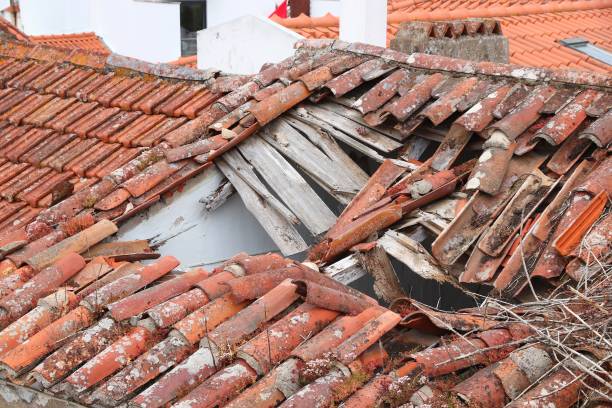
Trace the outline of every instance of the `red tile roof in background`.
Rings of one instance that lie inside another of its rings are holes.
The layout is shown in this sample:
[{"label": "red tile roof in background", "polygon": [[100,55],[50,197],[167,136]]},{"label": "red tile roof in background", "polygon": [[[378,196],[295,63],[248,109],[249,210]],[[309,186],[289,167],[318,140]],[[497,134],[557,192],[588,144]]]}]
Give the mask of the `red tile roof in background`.
[{"label": "red tile roof in background", "polygon": [[0,16],[0,31],[6,33],[14,39],[20,41],[28,41],[28,36],[22,32],[9,21],[4,18]]},{"label": "red tile roof in background", "polygon": [[176,60],[169,62],[169,64],[179,66],[184,66],[196,69],[197,67],[197,55],[191,55],[193,56],[188,56],[179,58]]},{"label": "red tile roof in background", "polygon": [[64,48],[89,50],[108,54],[112,53],[101,38],[93,32],[84,32],[80,33],[57,35],[49,35],[29,36],[29,40],[35,43]]},{"label": "red tile roof in background", "polygon": [[[612,51],[612,33],[609,28],[612,24],[612,0],[546,1],[464,1],[450,0],[442,1],[389,1],[388,32],[388,42],[394,37],[402,22],[421,20],[426,21],[437,21],[472,18],[497,18],[501,23],[504,35],[508,37],[510,46],[510,62],[523,65],[554,68],[570,68],[603,72],[612,72],[611,67],[590,57],[561,45],[558,40],[574,37],[582,37],[602,48]],[[329,15],[317,18],[312,18],[304,15],[291,19],[271,18],[275,21],[294,30],[307,38],[337,38],[339,34],[339,18]]]}]

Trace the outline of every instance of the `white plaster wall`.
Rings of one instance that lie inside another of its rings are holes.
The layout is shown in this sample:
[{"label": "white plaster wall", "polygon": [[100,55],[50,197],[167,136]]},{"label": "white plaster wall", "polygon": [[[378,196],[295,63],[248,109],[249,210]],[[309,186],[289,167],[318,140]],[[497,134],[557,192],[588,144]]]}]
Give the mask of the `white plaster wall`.
[{"label": "white plaster wall", "polygon": [[263,64],[277,62],[294,54],[294,43],[304,37],[264,17],[250,16],[244,16],[218,26],[209,28],[198,32],[198,68],[216,68],[228,73],[243,74],[251,74],[259,72]]},{"label": "white plaster wall", "polygon": [[113,52],[120,54],[153,62],[166,62],[177,58],[181,55],[180,40],[180,5],[176,3],[160,3],[129,0],[21,0],[22,19],[24,31],[30,35],[61,34],[95,31],[101,37]]},{"label": "white plaster wall", "polygon": [[386,45],[387,23],[387,0],[341,0],[340,27],[340,39],[349,42],[360,42],[385,47]]},{"label": "white plaster wall", "polygon": [[92,0],[19,0],[21,15],[24,30],[27,34],[34,35],[57,34],[63,34],[80,32],[93,31],[93,25],[90,17],[91,3]]},{"label": "white plaster wall", "polygon": [[155,237],[154,242],[168,241],[158,249],[162,255],[173,255],[181,261],[181,267],[185,268],[197,265],[212,266],[240,252],[255,254],[279,250],[255,219],[245,207],[238,194],[234,194],[227,202],[213,212],[207,212],[199,200],[217,189],[224,177],[215,167],[211,167],[195,178],[189,181],[183,191],[177,193],[167,201],[158,203],[143,214],[136,216],[120,227],[116,240],[149,239]]},{"label": "white plaster wall", "polygon": [[339,16],[341,11],[341,4],[340,0],[311,0],[311,4],[310,9],[312,17],[319,17],[323,16],[328,13],[331,13],[332,15]]},{"label": "white plaster wall", "polygon": [[282,0],[207,0],[207,27],[213,27],[218,25],[246,15],[254,15],[264,17],[268,17],[282,2]]},{"label": "white plaster wall", "polygon": [[145,60],[151,62],[166,62],[176,59],[181,55],[180,30],[180,5],[176,3],[163,3],[143,2],[131,0],[91,0],[92,4],[92,18],[95,31],[115,53]]}]

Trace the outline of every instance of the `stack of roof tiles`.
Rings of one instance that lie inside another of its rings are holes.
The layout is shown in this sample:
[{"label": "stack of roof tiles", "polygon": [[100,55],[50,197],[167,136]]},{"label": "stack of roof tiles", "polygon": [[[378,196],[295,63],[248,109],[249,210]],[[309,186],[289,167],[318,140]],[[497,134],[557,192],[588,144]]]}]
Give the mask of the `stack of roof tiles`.
[{"label": "stack of roof tiles", "polygon": [[[371,407],[384,400],[395,406],[408,401],[430,403],[452,397],[461,405],[477,401],[493,408],[513,399],[513,406],[570,406],[578,397],[580,382],[567,386],[576,368],[556,368],[545,346],[538,344],[531,328],[524,324],[499,322],[479,314],[445,314],[406,300],[398,307],[405,319],[399,314],[379,306],[376,301],[308,267],[272,254],[256,256],[238,255],[209,273],[201,268],[173,275],[179,261],[169,255],[147,265],[98,257],[86,263],[82,256],[69,252],[35,271],[30,279],[10,288],[3,285],[0,300],[0,375],[20,387],[30,387],[58,397],[91,406],[112,407],[125,403],[130,407],[271,407],[332,406],[344,400],[347,407]],[[449,330],[471,333],[466,337],[449,337],[446,344],[414,353],[420,341],[400,340],[407,330],[417,327],[425,333],[439,333]],[[522,391],[545,375],[546,379],[523,395]],[[467,377],[447,376],[467,369]],[[15,273],[2,278],[9,282]],[[481,370],[469,370],[476,366],[486,367]]]},{"label": "stack of roof tiles", "polygon": [[109,49],[101,38],[93,32],[84,32],[82,33],[51,35],[28,36],[29,40],[34,43],[41,44],[63,48],[87,50],[103,53],[110,54],[110,50]]},{"label": "stack of roof tiles", "polygon": [[[509,40],[511,62],[531,66],[558,68],[564,67],[601,72],[610,72],[610,67],[602,62],[561,45],[560,40],[575,37],[581,37],[602,48],[608,50],[612,49],[612,39],[609,28],[612,11],[612,3],[606,0],[552,1],[533,0],[529,1],[439,1],[432,0],[414,1],[389,0],[388,5],[388,42],[395,37],[402,23],[412,21],[444,21],[483,18],[495,18],[500,21],[504,34]],[[329,14],[325,16],[312,18],[304,15],[290,19],[282,19],[272,16],[273,20],[296,31],[307,38],[337,38],[339,34],[339,18]]]}]

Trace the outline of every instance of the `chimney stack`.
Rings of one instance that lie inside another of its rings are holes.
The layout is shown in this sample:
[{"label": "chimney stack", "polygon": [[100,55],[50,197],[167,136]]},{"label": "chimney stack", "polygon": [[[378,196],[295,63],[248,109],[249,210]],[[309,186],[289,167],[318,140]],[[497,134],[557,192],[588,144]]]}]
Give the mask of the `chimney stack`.
[{"label": "chimney stack", "polygon": [[386,46],[387,24],[387,0],[341,0],[340,27],[340,39],[349,42],[360,42],[384,47]]}]

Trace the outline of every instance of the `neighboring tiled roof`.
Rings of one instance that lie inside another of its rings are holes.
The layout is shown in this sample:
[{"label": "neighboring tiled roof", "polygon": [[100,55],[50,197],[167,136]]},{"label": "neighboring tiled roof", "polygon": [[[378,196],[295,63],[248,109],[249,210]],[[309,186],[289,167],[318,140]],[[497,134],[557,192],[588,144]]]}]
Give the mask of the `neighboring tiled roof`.
[{"label": "neighboring tiled roof", "polygon": [[197,55],[194,55],[190,56],[182,57],[176,60],[169,62],[169,64],[173,65],[182,66],[186,66],[192,68],[197,68]]},{"label": "neighboring tiled roof", "polygon": [[[500,21],[504,35],[508,37],[510,48],[510,62],[518,64],[532,66],[555,68],[565,67],[600,72],[611,72],[612,68],[604,63],[561,45],[558,40],[574,37],[581,37],[604,49],[612,50],[612,37],[609,28],[612,17],[612,2],[607,0],[580,0],[575,2],[565,1],[531,1],[527,2],[509,1],[469,1],[389,1],[389,10],[388,41],[394,38],[402,22],[422,20],[431,21],[458,20],[472,18],[495,18]],[[317,18],[311,18],[304,15],[291,19],[281,19],[273,17],[274,21],[293,29],[307,38],[337,38],[339,34],[339,18],[329,15]]]},{"label": "neighboring tiled roof", "polygon": [[103,53],[110,54],[111,52],[104,42],[101,37],[92,32],[84,32],[82,33],[56,35],[47,35],[29,36],[29,40],[35,43],[64,48],[88,50]]},{"label": "neighboring tiled roof", "polygon": [[17,27],[3,17],[0,17],[0,32],[5,34],[11,39],[22,41],[28,41],[29,39],[27,35],[19,30]]},{"label": "neighboring tiled roof", "polygon": [[[395,406],[410,402],[416,405],[453,400],[455,406],[473,406],[500,407],[512,399],[512,407],[568,407],[577,401],[587,379],[575,380],[584,370],[550,352],[545,329],[555,332],[568,325],[576,326],[572,339],[593,339],[586,322],[598,324],[592,311],[601,306],[586,302],[569,304],[567,310],[583,314],[583,319],[551,308],[548,315],[558,320],[545,326],[535,320],[541,310],[532,307],[519,310],[491,307],[456,313],[440,312],[408,299],[398,299],[390,310],[378,305],[376,301],[302,264],[271,254],[251,256],[241,253],[209,273],[201,268],[181,273],[172,272],[180,262],[169,255],[147,265],[114,258],[117,253],[130,253],[134,243],[116,242],[102,247],[91,244],[117,230],[111,222],[103,221],[75,234],[79,247],[51,247],[30,259],[46,259],[43,264],[29,260],[16,271],[8,271],[3,263],[0,303],[0,375],[16,388],[1,383],[0,401],[13,404],[24,398],[33,406],[46,406],[50,395],[90,406],[164,407],[172,403],[174,408],[241,407],[331,407],[345,400],[345,407],[372,407],[383,401]],[[88,262],[71,250],[100,254]],[[599,356],[600,348],[590,347],[589,352]],[[582,364],[592,364],[584,357]]]}]

